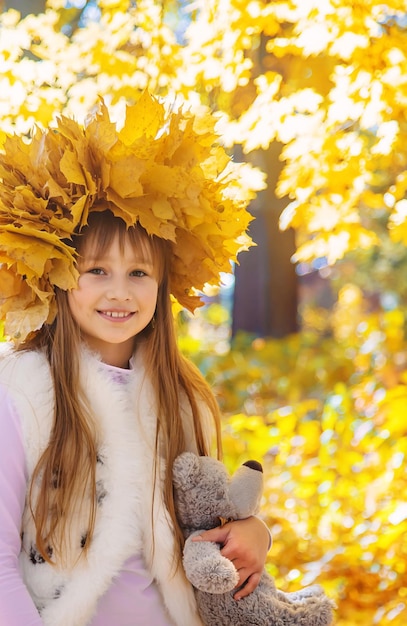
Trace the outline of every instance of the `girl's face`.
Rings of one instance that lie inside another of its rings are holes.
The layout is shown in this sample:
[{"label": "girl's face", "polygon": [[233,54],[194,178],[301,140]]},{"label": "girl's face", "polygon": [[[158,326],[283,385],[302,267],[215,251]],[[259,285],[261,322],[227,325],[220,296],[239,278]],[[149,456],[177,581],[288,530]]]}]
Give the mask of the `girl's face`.
[{"label": "girl's face", "polygon": [[68,293],[68,301],[71,313],[80,328],[84,339],[90,348],[98,352],[107,364],[126,368],[134,349],[134,337],[148,325],[155,312],[158,290],[158,272],[146,247],[141,248],[133,245],[128,237],[121,240],[117,233],[108,246],[99,253],[96,245],[86,243],[80,251],[78,266],[80,276],[77,288]]}]

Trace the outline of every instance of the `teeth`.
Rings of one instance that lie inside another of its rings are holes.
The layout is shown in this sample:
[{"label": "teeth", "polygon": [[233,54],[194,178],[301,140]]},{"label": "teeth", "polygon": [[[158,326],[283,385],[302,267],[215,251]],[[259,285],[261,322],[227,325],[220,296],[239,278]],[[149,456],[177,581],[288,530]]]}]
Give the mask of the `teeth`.
[{"label": "teeth", "polygon": [[104,314],[110,317],[115,318],[123,318],[128,316],[130,314],[126,312],[107,311],[105,311]]}]

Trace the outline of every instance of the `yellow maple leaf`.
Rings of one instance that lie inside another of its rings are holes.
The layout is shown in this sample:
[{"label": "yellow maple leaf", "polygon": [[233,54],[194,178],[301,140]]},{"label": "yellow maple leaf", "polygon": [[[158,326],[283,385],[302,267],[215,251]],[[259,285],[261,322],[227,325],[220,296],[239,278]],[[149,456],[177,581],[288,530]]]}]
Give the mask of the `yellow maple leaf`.
[{"label": "yellow maple leaf", "polygon": [[119,135],[119,139],[125,145],[130,146],[138,139],[143,137],[150,138],[156,138],[159,130],[162,130],[165,116],[165,111],[162,105],[155,99],[151,97],[146,89],[139,99],[136,107],[128,106],[126,109],[126,114],[125,123]]}]

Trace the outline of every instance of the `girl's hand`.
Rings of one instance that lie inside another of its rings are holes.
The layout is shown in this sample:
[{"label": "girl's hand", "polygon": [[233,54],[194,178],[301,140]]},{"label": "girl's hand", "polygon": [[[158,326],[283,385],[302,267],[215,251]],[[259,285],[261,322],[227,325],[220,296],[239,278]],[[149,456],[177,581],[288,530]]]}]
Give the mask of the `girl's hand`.
[{"label": "girl's hand", "polygon": [[194,538],[193,541],[211,541],[221,544],[221,554],[233,562],[239,574],[239,581],[234,598],[238,600],[248,595],[258,586],[263,570],[267,553],[270,547],[270,534],[265,524],[259,519],[255,517],[250,517],[246,519],[230,522],[222,526],[204,532],[199,536]]}]

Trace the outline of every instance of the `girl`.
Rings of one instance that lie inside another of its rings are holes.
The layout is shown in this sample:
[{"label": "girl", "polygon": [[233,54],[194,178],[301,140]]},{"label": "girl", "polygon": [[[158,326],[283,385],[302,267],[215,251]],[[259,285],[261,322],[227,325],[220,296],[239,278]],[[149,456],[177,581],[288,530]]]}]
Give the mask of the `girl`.
[{"label": "girl", "polygon": [[[38,159],[22,159],[12,140],[6,144],[6,156],[2,158],[2,187],[0,191],[0,283],[4,297],[1,310],[6,330],[16,345],[6,344],[0,361],[0,626],[111,626],[160,625],[196,626],[201,624],[191,588],[185,578],[180,561],[182,539],[174,510],[171,470],[175,457],[185,449],[209,455],[213,422],[219,445],[219,412],[213,396],[199,372],[179,354],[175,338],[170,296],[183,252],[178,244],[141,226],[141,213],[130,221],[123,207],[127,203],[103,178],[109,161],[104,154],[104,168],[94,164],[100,156],[93,141],[100,138],[107,122],[105,109],[84,131],[68,120],[59,125],[60,137],[66,136],[72,154],[86,134],[86,150],[75,151],[84,173],[93,166],[92,176],[84,176],[89,194],[78,188],[78,170],[70,171],[66,163],[67,144],[46,161],[48,177],[58,169],[59,190],[29,178],[28,170],[34,166],[40,179],[43,174]],[[223,543],[223,554],[235,561],[243,587],[236,595],[237,599],[250,593],[257,585],[268,548],[269,533],[260,520],[250,518],[204,534],[202,538]],[[69,196],[63,207],[65,221],[67,205],[77,220],[67,238],[62,228],[51,252],[48,244],[57,231],[48,227],[62,209],[55,197]],[[75,263],[67,266],[75,286],[66,288],[57,252],[68,250]],[[14,215],[22,197],[32,200],[25,209],[31,219],[20,226],[27,231],[22,236]],[[110,139],[116,155],[121,146],[118,132],[113,133],[109,119]],[[31,259],[25,239],[34,232],[36,246]],[[55,146],[55,132],[43,133],[42,144]],[[39,257],[44,257],[43,272],[36,277],[32,274]],[[79,197],[86,197],[81,215],[73,211]],[[154,131],[149,138],[154,147],[164,135]],[[143,113],[147,102],[156,107],[157,102],[144,95]],[[160,158],[170,162],[161,142]],[[20,328],[30,331],[24,337],[15,326],[17,318]],[[133,163],[140,169],[140,151]],[[38,325],[39,310],[46,318]],[[13,160],[17,153],[19,170]],[[78,143],[72,141],[77,131]]]}]

